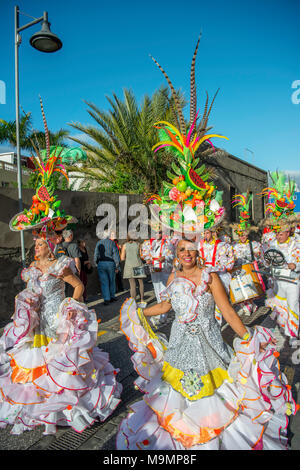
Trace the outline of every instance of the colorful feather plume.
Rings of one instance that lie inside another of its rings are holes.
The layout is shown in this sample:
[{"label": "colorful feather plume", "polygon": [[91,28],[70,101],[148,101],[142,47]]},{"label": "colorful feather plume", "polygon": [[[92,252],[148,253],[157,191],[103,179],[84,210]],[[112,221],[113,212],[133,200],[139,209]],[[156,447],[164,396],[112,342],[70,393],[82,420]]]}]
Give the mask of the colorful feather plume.
[{"label": "colorful feather plume", "polygon": [[45,134],[46,152],[46,156],[45,160],[41,155],[41,152],[36,148],[33,142],[32,143],[34,147],[36,155],[31,156],[31,160],[34,164],[38,173],[37,181],[42,185],[46,187],[52,187],[51,181],[52,177],[55,172],[60,172],[69,182],[69,179],[64,166],[62,163],[61,154],[64,147],[60,147],[60,149],[55,148],[50,153],[50,143],[49,132],[45,115],[43,105],[42,99],[40,97],[40,102],[43,119]]},{"label": "colorful feather plume", "polygon": [[208,132],[211,128],[207,127],[208,119],[218,91],[210,104],[207,92],[204,110],[200,124],[198,124],[199,114],[197,110],[197,98],[195,74],[196,59],[201,37],[201,34],[197,42],[192,59],[190,75],[190,109],[189,124],[187,125],[183,114],[183,110],[174,87],[168,75],[158,62],[151,55],[152,59],[164,75],[170,87],[175,109],[175,119],[174,124],[167,121],[157,121],[154,126],[158,130],[159,140],[151,149],[155,152],[164,149],[168,150],[178,161],[173,160],[171,164],[171,170],[166,173],[171,182],[163,181],[163,189],[156,195],[148,197],[146,202],[150,204],[150,209],[155,214],[159,214],[159,220],[167,226],[177,230],[182,230],[184,224],[184,230],[192,231],[211,228],[220,224],[225,217],[225,210],[222,206],[222,196],[211,179],[213,175],[213,170],[200,163],[200,155],[198,158],[196,153],[201,145],[206,142],[215,149],[210,139],[217,137],[229,140],[224,136]]},{"label": "colorful feather plume", "polygon": [[246,192],[248,193],[236,194],[232,200],[233,207],[239,207],[240,209],[239,214],[239,218],[240,220],[238,225],[234,227],[236,231],[243,231],[248,230],[251,228],[250,217],[251,219],[250,210],[250,203],[251,205],[253,199],[253,195],[248,191]]},{"label": "colorful feather plume", "polygon": [[[217,134],[210,134],[204,135],[200,138],[199,136],[195,135],[191,138],[195,125],[198,114],[197,113],[194,121],[187,135],[182,134],[178,129],[170,123],[166,121],[160,121],[154,124],[157,129],[163,129],[166,133],[170,140],[164,140],[157,143],[153,146],[152,150],[157,151],[165,147],[173,147],[177,151],[183,156],[186,157],[187,153],[187,149],[191,154],[194,159],[195,157],[195,153],[203,142],[215,137],[222,138],[229,140],[227,137]],[[163,124],[163,126],[159,126],[159,124]]]},{"label": "colorful feather plume", "polygon": [[259,195],[267,198],[266,208],[265,209],[266,213],[269,217],[266,223],[276,226],[279,224],[286,223],[294,219],[293,210],[294,212],[295,205],[293,198],[296,187],[295,181],[291,180],[285,173],[276,171],[269,173],[273,186],[269,186],[263,189]]},{"label": "colorful feather plume", "polygon": [[31,158],[37,173],[36,183],[36,192],[32,199],[32,204],[29,210],[25,210],[20,214],[13,218],[10,224],[12,230],[26,230],[42,226],[44,224],[51,224],[52,228],[66,226],[67,222],[73,218],[65,215],[64,211],[60,209],[61,201],[54,196],[55,186],[54,173],[60,173],[65,179],[69,180],[66,170],[63,164],[61,155],[64,148],[50,148],[50,143],[49,132],[41,98],[40,102],[45,132],[45,139],[46,151],[45,156],[42,156],[42,151],[32,142],[35,153]]}]

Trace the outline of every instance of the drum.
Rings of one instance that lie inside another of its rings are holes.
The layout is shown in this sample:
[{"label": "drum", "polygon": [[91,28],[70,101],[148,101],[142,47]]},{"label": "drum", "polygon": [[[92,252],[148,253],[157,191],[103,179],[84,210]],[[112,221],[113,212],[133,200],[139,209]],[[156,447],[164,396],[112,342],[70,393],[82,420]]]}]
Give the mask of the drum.
[{"label": "drum", "polygon": [[264,295],[264,290],[263,286],[260,281],[258,274],[255,272],[255,268],[253,264],[249,263],[233,269],[232,274],[232,279],[230,283],[230,300],[233,305],[242,302],[252,299],[258,298]]}]

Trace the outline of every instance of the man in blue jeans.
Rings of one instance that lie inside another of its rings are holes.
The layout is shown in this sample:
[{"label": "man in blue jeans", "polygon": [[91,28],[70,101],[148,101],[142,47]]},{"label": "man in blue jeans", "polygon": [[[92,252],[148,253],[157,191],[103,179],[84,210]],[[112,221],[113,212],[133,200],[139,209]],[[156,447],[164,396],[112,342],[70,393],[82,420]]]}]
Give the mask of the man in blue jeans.
[{"label": "man in blue jeans", "polygon": [[103,239],[99,240],[95,248],[94,257],[94,261],[97,266],[99,279],[100,280],[102,295],[104,299],[104,305],[108,305],[109,303],[118,300],[115,298],[116,290],[116,285],[115,278],[116,272],[118,272],[120,268],[120,259],[119,252],[116,245],[113,241],[109,239],[109,233],[105,232],[103,235]]}]

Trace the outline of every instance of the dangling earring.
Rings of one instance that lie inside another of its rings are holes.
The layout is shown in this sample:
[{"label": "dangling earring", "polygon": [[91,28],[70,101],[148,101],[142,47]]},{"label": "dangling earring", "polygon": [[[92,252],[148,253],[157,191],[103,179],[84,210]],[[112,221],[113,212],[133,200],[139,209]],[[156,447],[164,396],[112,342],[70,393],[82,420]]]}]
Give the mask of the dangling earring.
[{"label": "dangling earring", "polygon": [[200,256],[198,256],[197,259],[197,266],[198,268],[202,268],[205,264],[205,259]]},{"label": "dangling earring", "polygon": [[174,260],[174,267],[176,271],[181,271],[182,269],[182,264],[180,263],[178,258],[176,257]]}]

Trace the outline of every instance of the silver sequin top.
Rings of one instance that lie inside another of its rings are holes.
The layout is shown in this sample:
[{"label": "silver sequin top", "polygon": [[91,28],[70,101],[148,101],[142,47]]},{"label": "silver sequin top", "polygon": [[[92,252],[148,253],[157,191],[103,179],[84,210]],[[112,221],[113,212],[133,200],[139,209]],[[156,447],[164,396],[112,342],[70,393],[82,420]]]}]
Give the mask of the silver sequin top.
[{"label": "silver sequin top", "polygon": [[173,367],[185,372],[192,370],[201,376],[218,367],[227,369],[232,356],[232,351],[230,347],[224,343],[221,334],[220,327],[217,322],[214,315],[215,305],[213,297],[211,293],[207,291],[207,283],[209,280],[209,273],[203,270],[201,283],[198,287],[191,281],[182,277],[176,277],[161,294],[161,300],[169,300],[175,313],[175,319],[172,326],[168,348],[164,359]]},{"label": "silver sequin top", "polygon": [[56,338],[57,321],[58,321],[57,315],[59,306],[65,297],[65,284],[63,280],[57,277],[62,272],[65,267],[69,267],[72,263],[71,259],[65,256],[61,256],[50,268],[44,275],[39,268],[32,266],[22,271],[22,278],[27,284],[27,288],[39,295],[40,305],[39,316],[40,314],[40,321],[39,325],[34,332],[36,334],[41,334],[51,338]]}]

